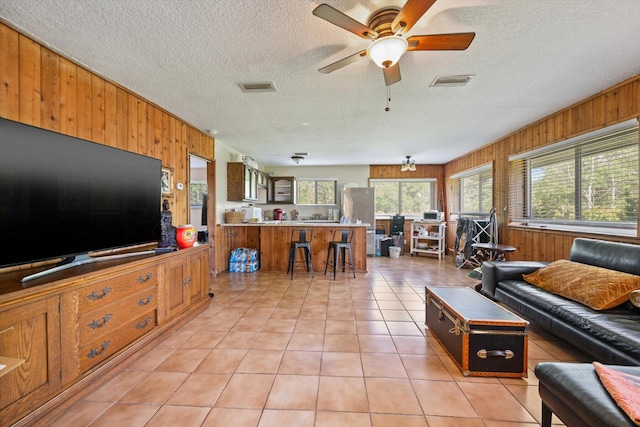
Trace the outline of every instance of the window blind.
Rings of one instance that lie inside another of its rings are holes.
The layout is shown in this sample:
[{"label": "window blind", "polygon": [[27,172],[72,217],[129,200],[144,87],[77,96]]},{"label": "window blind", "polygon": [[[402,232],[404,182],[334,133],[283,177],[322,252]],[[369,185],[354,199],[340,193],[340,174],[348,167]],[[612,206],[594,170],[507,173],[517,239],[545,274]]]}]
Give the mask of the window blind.
[{"label": "window blind", "polygon": [[584,225],[612,224],[629,225],[637,224],[638,216],[639,159],[638,123],[632,126],[536,151],[513,158],[510,162],[510,188],[509,209],[511,221],[533,220],[566,223],[580,222]]}]

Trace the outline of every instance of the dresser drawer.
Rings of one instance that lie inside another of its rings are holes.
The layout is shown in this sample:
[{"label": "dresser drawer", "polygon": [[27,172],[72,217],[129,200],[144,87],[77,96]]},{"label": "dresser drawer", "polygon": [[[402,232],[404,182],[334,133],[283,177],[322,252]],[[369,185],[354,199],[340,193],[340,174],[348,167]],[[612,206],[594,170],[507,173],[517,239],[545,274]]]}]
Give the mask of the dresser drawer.
[{"label": "dresser drawer", "polygon": [[80,346],[82,347],[87,343],[95,341],[98,338],[111,333],[132,319],[140,316],[141,314],[157,308],[157,287],[150,287],[122,299],[103,306],[86,313],[80,315],[79,323],[80,335]]},{"label": "dresser drawer", "polygon": [[86,345],[80,345],[80,371],[83,372],[91,368],[119,350],[156,327],[157,323],[157,309],[152,309],[138,316],[130,321],[93,341]]},{"label": "dresser drawer", "polygon": [[150,267],[138,270],[125,274],[111,277],[80,289],[78,292],[79,313],[84,313],[114,302],[148,287],[157,287],[158,281],[158,271],[157,266],[150,266]]}]

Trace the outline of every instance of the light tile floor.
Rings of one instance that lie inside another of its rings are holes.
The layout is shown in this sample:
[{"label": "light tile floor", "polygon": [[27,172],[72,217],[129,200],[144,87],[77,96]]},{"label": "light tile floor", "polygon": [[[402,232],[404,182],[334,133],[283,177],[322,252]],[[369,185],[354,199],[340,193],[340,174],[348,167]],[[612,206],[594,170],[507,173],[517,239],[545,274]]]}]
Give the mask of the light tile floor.
[{"label": "light tile floor", "polygon": [[216,426],[303,427],[307,426],[440,427],[510,427],[539,425],[542,411],[533,368],[538,362],[547,360],[584,361],[589,360],[570,346],[532,324],[529,334],[529,376],[525,379],[502,379],[491,377],[464,377],[439,344],[424,325],[424,289],[426,285],[449,286],[475,286],[479,281],[468,277],[469,269],[457,269],[449,256],[442,260],[405,254],[400,258],[368,258],[368,274],[340,275],[335,282],[319,273],[313,280],[305,271],[298,271],[293,281],[285,273],[261,272],[250,274],[226,273],[210,280],[215,296],[209,308],[155,347],[134,359],[123,372],[73,406],[52,424],[56,426]]}]

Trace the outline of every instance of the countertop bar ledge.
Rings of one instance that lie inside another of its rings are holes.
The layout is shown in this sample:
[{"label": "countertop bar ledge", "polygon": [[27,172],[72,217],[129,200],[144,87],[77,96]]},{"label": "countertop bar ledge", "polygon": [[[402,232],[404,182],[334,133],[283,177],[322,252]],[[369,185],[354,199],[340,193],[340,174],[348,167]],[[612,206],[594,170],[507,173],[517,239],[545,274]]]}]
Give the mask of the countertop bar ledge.
[{"label": "countertop bar ledge", "polygon": [[324,272],[329,242],[336,238],[336,233],[346,229],[353,230],[352,249],[356,272],[366,272],[367,253],[366,244],[368,231],[371,227],[369,223],[353,224],[343,224],[336,222],[290,221],[265,221],[253,223],[220,224],[226,235],[228,257],[234,248],[244,247],[257,249],[259,253],[260,270],[287,272],[291,233],[293,228],[306,228],[312,230],[311,249],[314,269],[317,273]]},{"label": "countertop bar ledge", "polygon": [[259,226],[263,227],[274,226],[279,227],[283,226],[306,227],[326,227],[337,228],[360,227],[368,228],[372,226],[367,223],[355,224],[351,223],[325,222],[303,221],[262,221],[264,222],[242,223],[230,223],[220,224],[223,227],[253,226],[251,227]]}]

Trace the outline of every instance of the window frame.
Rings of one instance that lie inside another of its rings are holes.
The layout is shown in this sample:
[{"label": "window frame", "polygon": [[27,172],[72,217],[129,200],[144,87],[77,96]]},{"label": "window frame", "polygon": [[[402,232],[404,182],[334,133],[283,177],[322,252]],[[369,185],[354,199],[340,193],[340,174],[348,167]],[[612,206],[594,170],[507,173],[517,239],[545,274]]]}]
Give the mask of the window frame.
[{"label": "window frame", "polygon": [[[493,161],[486,164],[454,174],[450,177],[451,189],[451,201],[450,214],[457,216],[486,216],[490,215],[493,206],[494,194],[493,183],[494,185],[493,170]],[[478,203],[477,210],[467,210],[463,204],[464,198],[464,191],[462,183],[463,179],[477,177],[478,179]],[[483,184],[488,178],[491,182],[491,205],[486,212],[482,210],[483,190]]]},{"label": "window frame", "polygon": [[[301,206],[337,206],[338,202],[338,180],[334,178],[296,178],[296,193],[298,196],[296,205]],[[318,203],[318,198],[317,183],[320,182],[333,182],[333,195],[334,203]],[[315,203],[300,203],[299,201],[300,193],[299,186],[301,182],[315,182],[314,191],[314,197]]]},{"label": "window frame", "polygon": [[[374,216],[378,219],[387,219],[392,217],[397,214],[403,216],[408,219],[422,219],[422,214],[407,214],[402,212],[402,188],[401,190],[402,183],[419,182],[429,183],[431,185],[429,205],[433,207],[436,205],[436,200],[437,178],[408,178],[404,179],[398,178],[395,179],[391,178],[382,178],[380,179],[377,178],[373,179],[369,179],[369,186],[375,188],[375,182],[389,182],[398,183],[398,212],[395,214],[377,214]],[[377,211],[377,206],[375,210]]]},{"label": "window frame", "polygon": [[[513,226],[521,226],[596,234],[631,236],[637,236],[638,224],[638,218],[634,221],[603,221],[582,219],[583,203],[581,192],[584,178],[582,171],[582,163],[585,158],[602,153],[613,152],[629,147],[633,148],[633,142],[629,144],[622,141],[617,144],[610,142],[615,138],[619,138],[621,134],[631,133],[635,131],[635,137],[640,139],[640,132],[637,119],[632,119],[593,132],[523,153],[509,157],[509,224]],[[573,185],[574,195],[574,218],[568,219],[536,218],[533,213],[532,203],[533,195],[532,162],[542,166],[554,164],[549,160],[545,165],[544,159],[545,155],[548,159],[566,157],[565,161],[572,160],[575,166],[573,171],[574,179]],[[594,149],[599,142],[611,145],[603,149]],[[640,141],[635,141],[636,147],[640,154]]]},{"label": "window frame", "polygon": [[[189,197],[190,207],[197,208],[202,208],[202,198],[196,203],[198,204],[190,203],[195,195],[200,195],[208,193],[208,183],[203,180],[197,180],[189,182]],[[204,192],[200,191],[194,192],[195,187],[200,187],[204,186],[205,190]]]}]

